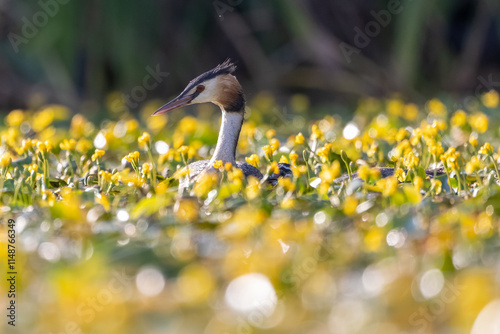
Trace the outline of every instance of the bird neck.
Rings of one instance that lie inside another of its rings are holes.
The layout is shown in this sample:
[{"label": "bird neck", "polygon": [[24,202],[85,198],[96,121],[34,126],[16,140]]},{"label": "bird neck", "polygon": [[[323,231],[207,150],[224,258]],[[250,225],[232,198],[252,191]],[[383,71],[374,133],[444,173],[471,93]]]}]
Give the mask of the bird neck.
[{"label": "bird neck", "polygon": [[224,163],[229,162],[235,165],[235,159],[236,149],[244,117],[244,112],[227,112],[222,108],[222,117],[221,126],[215,151],[210,161],[212,163],[221,159]]}]

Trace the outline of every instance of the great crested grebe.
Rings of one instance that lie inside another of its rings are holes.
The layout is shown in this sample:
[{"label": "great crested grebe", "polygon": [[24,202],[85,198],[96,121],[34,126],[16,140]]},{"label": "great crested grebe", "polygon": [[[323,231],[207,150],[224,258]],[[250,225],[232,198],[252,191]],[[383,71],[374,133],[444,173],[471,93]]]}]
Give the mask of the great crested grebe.
[{"label": "great crested grebe", "polygon": [[[236,77],[231,74],[236,70],[236,66],[229,59],[212,69],[191,80],[184,90],[175,98],[158,109],[153,115],[163,114],[188,105],[210,102],[214,103],[221,109],[222,115],[222,120],[217,143],[214,153],[210,160],[197,161],[188,165],[190,179],[193,180],[202,172],[213,169],[213,165],[215,161],[229,162],[238,168],[241,169],[246,177],[253,176],[262,179],[263,175],[257,168],[245,162],[240,162],[235,160],[236,150],[240,132],[244,120],[245,104],[245,97],[241,86]],[[274,185],[280,176],[291,176],[292,173],[289,164],[280,163],[278,166],[280,173],[271,175],[267,180]]]}]

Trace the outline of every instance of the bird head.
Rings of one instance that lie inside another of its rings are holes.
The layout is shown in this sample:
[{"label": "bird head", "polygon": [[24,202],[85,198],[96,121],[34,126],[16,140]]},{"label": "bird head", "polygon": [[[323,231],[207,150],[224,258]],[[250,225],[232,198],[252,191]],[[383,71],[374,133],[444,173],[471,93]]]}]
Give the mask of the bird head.
[{"label": "bird head", "polygon": [[242,88],[237,79],[231,74],[235,71],[236,67],[228,58],[225,62],[191,80],[184,90],[178,96],[155,111],[153,115],[163,114],[168,112],[188,105],[202,103],[211,102],[217,105],[226,112],[243,112],[245,103],[245,100]]}]

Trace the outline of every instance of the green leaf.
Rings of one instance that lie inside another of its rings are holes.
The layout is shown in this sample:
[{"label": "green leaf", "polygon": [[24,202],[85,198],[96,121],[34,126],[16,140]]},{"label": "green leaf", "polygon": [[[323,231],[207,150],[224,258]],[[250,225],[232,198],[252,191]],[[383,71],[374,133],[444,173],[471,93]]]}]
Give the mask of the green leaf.
[{"label": "green leaf", "polygon": [[14,192],[15,190],[14,180],[12,179],[7,179],[4,181],[3,188],[2,192]]},{"label": "green leaf", "polygon": [[68,185],[67,182],[61,179],[57,178],[49,178],[48,180],[48,184],[50,188],[55,188],[64,187]]},{"label": "green leaf", "polygon": [[12,165],[13,167],[17,167],[21,168],[24,165],[28,165],[32,163],[32,157],[30,156],[27,157],[18,159],[12,161]]},{"label": "green leaf", "polygon": [[161,209],[165,207],[171,203],[171,201],[169,198],[154,196],[150,198],[143,198],[135,207],[132,212],[131,216],[134,220],[142,216],[147,216],[145,217],[151,216],[158,212]]},{"label": "green leaf", "polygon": [[424,180],[425,180],[427,176],[424,168],[420,167],[419,166],[416,170],[417,175],[423,179]]},{"label": "green leaf", "polygon": [[458,188],[458,182],[456,178],[451,178],[449,179],[451,186],[451,187],[456,188]]}]

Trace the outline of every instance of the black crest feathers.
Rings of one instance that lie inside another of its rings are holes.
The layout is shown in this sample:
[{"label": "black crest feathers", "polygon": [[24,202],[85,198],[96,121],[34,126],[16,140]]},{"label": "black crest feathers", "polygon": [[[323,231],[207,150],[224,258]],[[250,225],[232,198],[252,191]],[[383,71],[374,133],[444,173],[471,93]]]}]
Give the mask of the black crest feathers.
[{"label": "black crest feathers", "polygon": [[198,85],[205,81],[224,74],[230,74],[234,72],[237,68],[235,64],[228,58],[222,63],[218,65],[214,68],[200,75],[194,79],[189,82],[183,93],[190,91],[193,87]]}]

